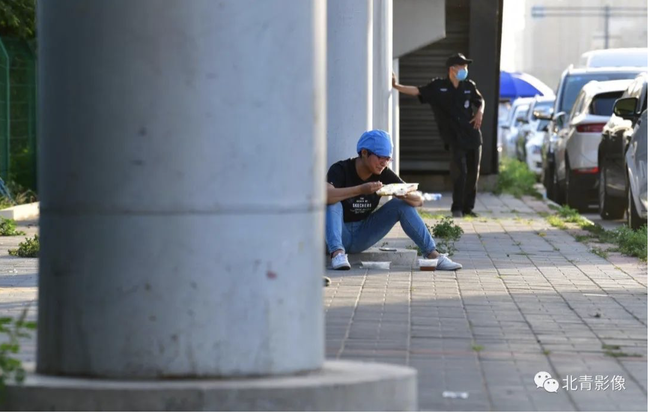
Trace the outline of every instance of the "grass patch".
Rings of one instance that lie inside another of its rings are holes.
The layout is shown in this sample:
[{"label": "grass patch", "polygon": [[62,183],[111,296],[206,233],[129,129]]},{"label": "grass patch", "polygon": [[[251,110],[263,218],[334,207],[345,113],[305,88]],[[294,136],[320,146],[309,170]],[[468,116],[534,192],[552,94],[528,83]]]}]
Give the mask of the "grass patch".
[{"label": "grass patch", "polygon": [[564,222],[560,217],[553,215],[554,216],[549,216],[547,217],[547,221],[554,227],[561,229],[566,229],[567,227]]},{"label": "grass patch", "polygon": [[595,247],[591,249],[591,252],[605,259],[607,258],[608,254],[608,252],[607,251],[597,247]]},{"label": "grass patch", "polygon": [[422,209],[417,209],[418,213],[422,219],[441,219],[445,217],[445,215],[441,214],[434,214],[429,212]]},{"label": "grass patch", "polygon": [[448,253],[451,257],[457,249],[455,247],[455,242],[459,240],[464,232],[460,226],[456,225],[451,217],[445,217],[432,227],[425,224],[432,236],[438,240],[436,244],[436,250],[441,253]]},{"label": "grass patch", "polygon": [[620,346],[616,345],[613,345],[603,344],[602,347],[603,350],[620,350]]},{"label": "grass patch", "polygon": [[36,193],[33,191],[24,187],[13,181],[11,181],[6,184],[9,194],[13,194],[11,199],[2,195],[0,198],[0,209],[4,209],[18,205],[30,203],[35,202],[38,200]]},{"label": "grass patch", "polygon": [[473,351],[478,352],[482,351],[484,348],[484,346],[476,344],[473,344],[471,348],[472,348]]},{"label": "grass patch", "polygon": [[422,252],[419,247],[410,245],[405,247],[406,249],[413,250],[417,251],[417,255],[420,256],[422,255]]},{"label": "grass patch", "polygon": [[616,358],[623,357],[642,357],[642,355],[635,353],[630,354],[625,352],[619,351],[606,350],[604,353],[608,356]]},{"label": "grass patch", "polygon": [[613,231],[612,232],[618,246],[619,251],[624,254],[641,258],[643,261],[647,261],[647,227],[645,225],[637,230],[633,230],[628,227],[620,227]]},{"label": "grass patch", "polygon": [[15,357],[20,351],[20,338],[29,338],[30,334],[26,330],[36,330],[36,323],[25,321],[29,307],[27,307],[22,312],[20,316],[15,320],[11,317],[6,317],[0,318],[0,332],[6,336],[6,340],[0,344],[0,389],[4,392],[5,386],[10,382],[22,383],[25,379],[26,373],[21,360]]},{"label": "grass patch", "polygon": [[0,216],[0,236],[6,236],[25,235],[25,232],[16,230],[16,223],[14,220],[5,218]]},{"label": "grass patch", "polygon": [[551,354],[551,351],[547,349],[546,349],[541,352],[545,355],[547,355],[547,356]]},{"label": "grass patch", "polygon": [[499,195],[503,193],[507,193],[519,198],[525,195],[529,195],[541,199],[541,195],[535,190],[534,186],[536,182],[536,176],[533,172],[529,170],[526,164],[515,159],[505,157],[500,161],[498,178],[493,193]]},{"label": "grass patch", "polygon": [[567,206],[563,206],[556,210],[556,214],[547,216],[546,219],[552,226],[562,229],[567,229],[567,223],[574,224],[580,228],[589,232],[591,235],[575,235],[576,241],[583,242],[593,239],[601,243],[615,244],[617,248],[612,248],[605,250],[598,248],[592,248],[592,252],[604,258],[607,258],[607,252],[617,251],[629,256],[637,257],[644,261],[647,261],[647,225],[637,230],[633,230],[626,226],[619,227],[614,230],[606,230],[602,226],[592,223],[583,217],[575,210]]},{"label": "grass patch", "polygon": [[25,241],[20,243],[18,249],[8,251],[10,255],[20,257],[37,258],[39,254],[40,247],[38,235],[36,235],[32,238],[26,238]]}]

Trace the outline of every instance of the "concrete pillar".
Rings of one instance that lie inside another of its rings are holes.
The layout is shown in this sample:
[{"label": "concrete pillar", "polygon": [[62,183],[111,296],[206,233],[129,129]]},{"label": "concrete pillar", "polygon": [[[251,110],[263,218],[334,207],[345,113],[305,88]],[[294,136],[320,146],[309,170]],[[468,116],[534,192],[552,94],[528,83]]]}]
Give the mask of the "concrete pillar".
[{"label": "concrete pillar", "polygon": [[[391,124],[391,135],[394,145],[393,168],[392,168],[395,173],[399,174],[400,168],[400,121],[399,91],[393,90],[392,92],[391,107],[392,105],[391,116],[392,121]],[[392,66],[393,71],[399,80],[399,59],[393,59]]]},{"label": "concrete pillar", "polygon": [[373,23],[372,0],[328,0],[327,5],[327,157],[327,167],[340,160],[355,156],[356,152],[356,142],[363,132],[372,128],[373,105],[372,100],[372,62],[372,49]]},{"label": "concrete pillar", "polygon": [[63,0],[38,3],[39,61],[39,184],[41,199],[41,238],[37,370],[21,384],[9,384],[0,401],[1,410],[214,411],[417,410],[416,371],[406,367],[349,361],[324,361],[324,332],[322,290],[325,188],[325,115],[326,3],[321,0],[191,0],[115,0],[111,1]]},{"label": "concrete pillar", "polygon": [[[373,109],[372,128],[384,130],[391,133],[392,127],[392,103],[393,97],[391,79],[393,52],[392,41],[393,43],[393,21],[392,17],[393,13],[393,0],[373,0],[373,100]],[[395,160],[391,164],[391,169],[395,170]],[[392,135],[394,147],[396,145],[396,139]]]},{"label": "concrete pillar", "polygon": [[39,36],[41,240],[37,369],[40,374],[128,379],[263,376],[318,370],[324,362],[324,330],[322,300],[325,119],[325,3],[301,0],[237,1],[115,0],[108,2],[62,0],[55,2],[39,2]]}]

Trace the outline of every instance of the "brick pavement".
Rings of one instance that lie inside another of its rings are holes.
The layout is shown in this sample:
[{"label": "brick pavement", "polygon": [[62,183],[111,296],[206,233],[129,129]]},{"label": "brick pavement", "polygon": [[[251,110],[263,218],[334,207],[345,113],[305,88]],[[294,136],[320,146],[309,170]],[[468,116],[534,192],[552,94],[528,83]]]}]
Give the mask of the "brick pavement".
[{"label": "brick pavement", "polygon": [[[397,268],[387,271],[354,269],[347,272],[328,271],[333,285],[323,290],[326,315],[326,350],[328,358],[369,360],[413,366],[418,370],[420,410],[616,410],[647,411],[647,266],[635,259],[611,254],[606,260],[596,255],[566,232],[553,228],[535,213],[546,209],[542,202],[481,193],[478,199],[477,211],[481,218],[456,220],[465,232],[454,258],[463,263],[464,269],[458,272],[422,272]],[[9,257],[6,249],[16,247],[25,237],[0,237],[0,316],[17,316],[24,307],[37,299],[37,260]],[[559,381],[566,376],[620,375],[625,378],[625,391],[561,390],[554,394],[535,387],[533,376],[543,369]],[[412,245],[398,225],[383,242],[398,246]],[[35,337],[23,342],[21,357],[32,368],[35,356]],[[449,211],[449,193],[441,201],[427,204],[425,208],[434,213]],[[467,399],[443,397],[445,391],[469,393]],[[625,353],[625,357],[606,356],[604,346],[616,352]],[[36,307],[32,305],[29,318],[35,319]],[[38,229],[25,228],[30,236]]]},{"label": "brick pavement", "polygon": [[[605,259],[591,252],[587,245],[577,242],[572,235],[549,225],[537,212],[549,210],[543,202],[528,198],[523,201],[511,197],[480,193],[476,210],[480,218],[455,220],[465,231],[454,258],[465,266],[459,272],[422,272],[396,268],[389,271],[354,269],[348,272],[327,271],[333,283],[325,292],[327,357],[373,361],[411,365],[418,370],[420,410],[514,410],[533,411],[614,410],[647,411],[647,266],[636,259],[613,254]],[[536,387],[533,378],[539,370],[548,372],[563,386],[565,379],[575,378],[576,390],[559,389],[555,394]],[[381,243],[396,246],[413,245],[398,225]],[[434,213],[448,213],[450,197],[448,193],[441,202],[426,203],[425,210]],[[625,390],[612,390],[611,378],[623,376]],[[467,398],[442,397],[445,391],[469,393]],[[596,391],[596,376],[608,376],[609,389],[603,390],[605,380],[598,380],[601,387]],[[615,357],[604,353],[609,349],[619,355]],[[426,219],[432,225],[436,219]]]}]

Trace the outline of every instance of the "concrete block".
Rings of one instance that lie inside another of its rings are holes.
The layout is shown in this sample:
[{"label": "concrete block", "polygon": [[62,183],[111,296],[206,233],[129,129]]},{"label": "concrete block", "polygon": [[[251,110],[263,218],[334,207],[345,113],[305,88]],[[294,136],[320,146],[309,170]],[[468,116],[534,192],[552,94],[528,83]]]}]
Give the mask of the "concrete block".
[{"label": "concrete block", "polygon": [[416,257],[417,259],[417,251],[408,249],[404,249],[398,248],[397,251],[382,251],[378,248],[371,248],[361,253],[347,255],[352,266],[360,266],[362,261],[391,261],[391,268],[396,267],[405,267],[410,268],[417,264]]},{"label": "concrete block", "polygon": [[18,220],[16,221],[38,218],[39,216],[39,202],[33,202],[35,203],[24,204],[0,210],[0,216],[9,219]]},{"label": "concrete block", "polygon": [[26,411],[363,411],[417,411],[417,372],[412,368],[386,364],[345,361],[327,361],[321,370],[298,375],[229,380],[225,379],[179,379],[124,381],[99,379],[29,375],[23,385],[8,385],[1,410]]}]

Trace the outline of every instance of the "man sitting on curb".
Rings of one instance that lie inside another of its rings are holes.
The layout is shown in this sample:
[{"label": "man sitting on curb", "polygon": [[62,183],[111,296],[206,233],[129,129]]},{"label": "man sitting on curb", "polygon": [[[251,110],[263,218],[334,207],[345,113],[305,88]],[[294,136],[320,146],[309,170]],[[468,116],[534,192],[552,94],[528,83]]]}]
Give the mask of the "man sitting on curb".
[{"label": "man sitting on curb", "polygon": [[374,130],[363,133],[357,144],[358,157],[340,161],[331,166],[327,175],[326,242],[332,261],[332,268],[336,270],[347,270],[351,268],[345,251],[352,253],[362,252],[376,243],[386,235],[398,221],[406,233],[422,251],[424,258],[438,259],[437,270],[456,270],[463,267],[435,250],[435,243],[422,219],[415,208],[423,205],[423,197],[418,193],[412,193],[402,196],[397,196],[373,213],[379,203],[381,197],[375,193],[385,184],[404,183],[402,179],[387,167],[392,155],[393,147],[389,134],[381,130]]}]

